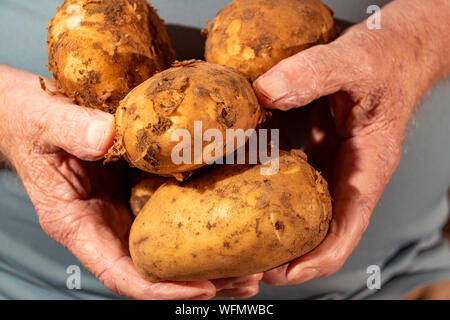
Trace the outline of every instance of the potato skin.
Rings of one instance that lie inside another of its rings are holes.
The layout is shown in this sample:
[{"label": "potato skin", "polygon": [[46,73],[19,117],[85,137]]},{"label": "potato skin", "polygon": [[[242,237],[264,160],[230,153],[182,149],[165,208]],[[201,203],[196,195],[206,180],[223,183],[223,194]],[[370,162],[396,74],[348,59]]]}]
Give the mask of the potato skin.
[{"label": "potato skin", "polygon": [[163,177],[139,171],[134,173],[136,174],[133,177],[132,187],[131,191],[130,204],[131,211],[134,216],[137,216],[145,205],[153,195],[159,187],[170,179]]},{"label": "potato skin", "polygon": [[74,99],[81,105],[99,109],[113,113],[122,99],[135,87],[157,72],[169,67],[175,57],[168,35],[162,20],[158,16],[155,10],[144,0],[101,0],[97,1],[81,0],[65,0],[48,25],[47,45],[48,49],[48,68],[52,73],[58,87],[61,92]]},{"label": "potato skin", "polygon": [[130,233],[130,250],[133,261],[137,269],[143,277],[153,282],[166,280],[181,281],[192,281],[240,276],[267,271],[290,261],[310,251],[318,245],[326,235],[331,217],[331,199],[329,195],[326,182],[306,161],[306,156],[300,151],[280,152],[280,172],[271,176],[260,175],[260,166],[236,165],[226,165],[197,177],[185,184],[169,182],[159,188],[135,220]]},{"label": "potato skin", "polygon": [[211,26],[206,30],[207,36],[205,51],[205,58],[209,62],[226,65],[244,74],[252,81],[269,70],[280,61],[314,45],[330,42],[337,35],[331,10],[318,0],[235,0],[219,12]]},{"label": "potato skin", "polygon": [[[202,133],[209,129],[218,129],[225,138],[227,129],[255,129],[263,119],[262,111],[251,85],[242,75],[230,68],[201,61],[192,60],[178,63],[171,68],[157,74],[133,90],[122,102],[116,113],[116,141],[106,158],[106,162],[113,161],[122,156],[134,167],[147,172],[164,176],[173,176],[179,180],[183,180],[194,171],[204,166],[205,162],[194,158],[194,147],[191,148],[191,164],[175,164],[171,157],[173,148],[181,142],[171,140],[173,132],[178,129],[187,129],[191,136],[191,145],[194,146],[194,121],[202,121]],[[215,141],[202,143],[203,149]],[[224,141],[224,153],[227,145]]]}]

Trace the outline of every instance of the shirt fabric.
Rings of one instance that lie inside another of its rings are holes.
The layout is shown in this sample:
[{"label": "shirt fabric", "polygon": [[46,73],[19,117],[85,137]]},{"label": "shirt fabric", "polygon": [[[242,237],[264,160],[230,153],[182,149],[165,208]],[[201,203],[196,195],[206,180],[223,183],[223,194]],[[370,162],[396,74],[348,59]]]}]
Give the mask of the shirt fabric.
[{"label": "shirt fabric", "polygon": [[[440,230],[448,215],[449,205],[447,194],[450,183],[450,129],[448,125],[450,118],[450,81],[443,81],[432,89],[424,98],[410,122],[403,148],[403,155],[398,169],[393,176],[374,212],[369,226],[356,249],[337,274],[300,285],[281,287],[262,286],[256,299],[395,299],[421,285],[437,281],[450,279],[450,249],[440,236]],[[112,299],[121,298],[107,289],[74,258],[72,254],[48,237],[40,227],[34,210],[17,176],[12,172],[0,171],[0,299]],[[58,0],[0,0],[0,63],[50,77],[45,67],[47,62],[46,45],[46,25],[62,2]],[[217,0],[152,0],[152,4],[166,22],[179,59],[202,58],[203,43],[199,31],[204,27],[206,19],[213,19],[217,12],[231,1]],[[366,9],[373,4],[381,6],[389,1],[364,0],[334,1],[323,1],[333,9],[337,18],[353,23],[359,23],[369,16]],[[308,114],[308,107],[285,113],[291,142],[298,146],[302,144],[302,123]],[[373,265],[379,266],[381,270],[381,289],[368,289],[367,282],[369,278],[368,268]],[[81,289],[68,289],[67,283],[71,265],[79,266],[81,270]]]}]

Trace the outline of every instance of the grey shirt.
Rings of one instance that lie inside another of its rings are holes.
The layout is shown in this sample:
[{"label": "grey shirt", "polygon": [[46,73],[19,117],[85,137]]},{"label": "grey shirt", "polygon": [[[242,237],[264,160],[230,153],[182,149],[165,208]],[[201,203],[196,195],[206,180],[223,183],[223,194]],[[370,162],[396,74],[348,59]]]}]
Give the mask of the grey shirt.
[{"label": "grey shirt", "polygon": [[[450,278],[450,249],[440,236],[440,229],[447,217],[449,210],[447,195],[450,183],[450,129],[448,125],[450,118],[450,83],[446,81],[436,86],[427,94],[410,123],[404,145],[401,163],[385,191],[373,214],[370,225],[357,248],[339,272],[332,276],[296,286],[282,287],[261,286],[261,292],[256,298],[268,299],[343,298],[364,299],[397,298],[419,285]],[[0,299],[61,299],[120,298],[100,284],[68,251],[48,238],[40,227],[34,210],[16,175],[6,171],[0,171]],[[46,25],[62,2],[57,0],[0,0],[0,63],[50,77],[46,67]],[[197,32],[204,27],[206,19],[213,19],[216,13],[231,1],[221,0],[153,0],[152,2],[168,25],[179,59],[202,58],[202,39]],[[369,5],[376,4],[381,6],[389,1],[360,0],[338,1],[323,1],[334,9],[336,17],[356,24],[369,16],[365,11]],[[308,108],[286,113],[291,143],[301,147],[302,139],[301,124],[308,115]],[[81,268],[81,290],[71,290],[67,288],[68,266],[77,265]],[[368,289],[367,282],[369,277],[368,268],[374,265],[381,269],[381,289]]]}]

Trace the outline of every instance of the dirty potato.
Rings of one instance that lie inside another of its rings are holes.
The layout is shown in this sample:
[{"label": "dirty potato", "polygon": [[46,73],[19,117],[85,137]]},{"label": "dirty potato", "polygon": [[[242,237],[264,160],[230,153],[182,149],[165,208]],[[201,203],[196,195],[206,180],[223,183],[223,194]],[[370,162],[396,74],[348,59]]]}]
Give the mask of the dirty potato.
[{"label": "dirty potato", "polygon": [[66,0],[58,10],[54,18],[49,22],[47,42],[48,52],[48,68],[52,73],[60,92],[74,99],[81,105],[96,108],[113,113],[122,99],[136,86],[146,80],[156,72],[169,67],[175,57],[166,29],[156,12],[145,0]]},{"label": "dirty potato", "polygon": [[205,57],[207,61],[229,66],[241,72],[253,81],[280,61],[314,45],[330,42],[336,35],[332,11],[319,0],[235,0],[219,12],[213,23],[204,31],[207,35]]},{"label": "dirty potato", "polygon": [[[121,103],[116,113],[116,142],[106,157],[106,162],[114,161],[123,156],[131,166],[147,172],[164,176],[172,176],[182,181],[195,170],[203,166],[215,157],[219,158],[226,153],[227,143],[222,139],[203,139],[203,133],[210,129],[217,130],[225,138],[227,129],[255,129],[263,119],[263,114],[251,85],[241,74],[227,67],[200,61],[191,60],[174,64],[173,67],[157,74],[133,90]],[[205,158],[205,149],[210,150],[220,148],[217,154],[211,151],[211,157]],[[174,161],[172,154],[184,156],[183,161]],[[195,124],[202,127],[195,132]],[[181,134],[173,139],[173,134]]]},{"label": "dirty potato", "polygon": [[133,177],[131,193],[130,202],[130,207],[133,215],[137,216],[148,201],[153,195],[159,187],[170,179],[163,177],[146,173],[141,171],[135,173]]},{"label": "dirty potato", "polygon": [[166,280],[189,281],[242,276],[267,271],[290,261],[310,251],[321,243],[327,232],[331,218],[331,201],[326,182],[306,161],[306,157],[301,151],[281,152],[279,158],[279,170],[277,174],[265,176],[260,173],[261,165],[224,165],[198,176],[184,184],[173,181],[166,183],[156,191],[136,219],[130,232],[130,250],[133,261],[137,269],[143,277],[153,282]]}]

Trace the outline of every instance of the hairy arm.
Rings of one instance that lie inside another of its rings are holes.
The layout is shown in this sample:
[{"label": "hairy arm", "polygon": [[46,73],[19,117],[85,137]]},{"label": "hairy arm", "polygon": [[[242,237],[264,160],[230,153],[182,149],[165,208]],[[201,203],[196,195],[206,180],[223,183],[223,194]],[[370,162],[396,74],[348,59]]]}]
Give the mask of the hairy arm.
[{"label": "hairy arm", "polygon": [[412,47],[409,55],[402,52],[398,52],[399,57],[403,57],[420,66],[421,74],[416,74],[416,87],[421,94],[432,85],[438,81],[450,75],[450,2],[446,0],[429,0],[425,1],[417,0],[397,0],[387,6],[382,10],[380,35],[387,31],[393,36],[392,41],[408,43]]}]

